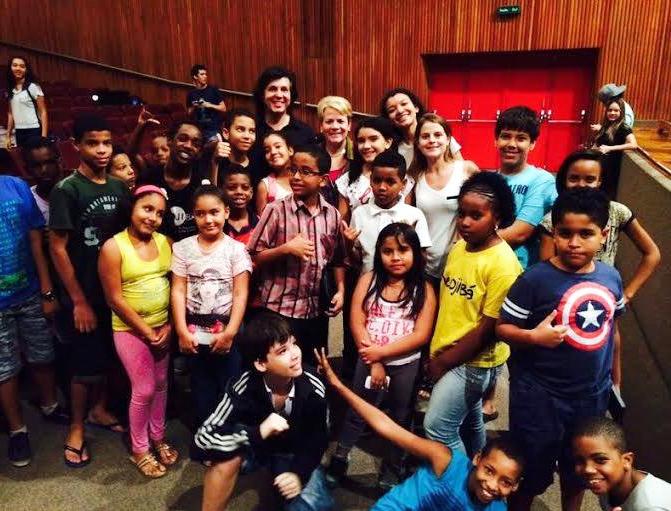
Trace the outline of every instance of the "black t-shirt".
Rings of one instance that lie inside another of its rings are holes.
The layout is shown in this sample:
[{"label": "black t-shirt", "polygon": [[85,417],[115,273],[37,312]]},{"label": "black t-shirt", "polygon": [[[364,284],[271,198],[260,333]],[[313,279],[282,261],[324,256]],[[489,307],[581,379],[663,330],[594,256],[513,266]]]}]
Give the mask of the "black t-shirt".
[{"label": "black t-shirt", "polygon": [[[267,175],[268,171],[264,156],[263,143],[263,139],[265,135],[273,130],[265,121],[263,117],[257,117],[256,122],[256,140],[254,145],[250,152],[250,156],[253,167],[253,180],[255,184]],[[295,147],[301,145],[307,145],[314,141],[315,135],[311,127],[298,119],[292,115],[288,124],[283,128],[280,131],[287,136],[290,144]]]},{"label": "black t-shirt", "polygon": [[[202,108],[196,107],[193,114],[193,118],[200,123],[204,130],[209,131],[219,131],[221,124],[221,117],[218,111],[210,108]],[[187,96],[186,106],[189,108],[193,106],[193,102],[201,100],[217,105],[223,100],[222,96],[217,87],[209,85],[202,89],[192,89]]]},{"label": "black t-shirt", "polygon": [[179,190],[173,190],[166,182],[163,167],[152,167],[138,177],[138,186],[150,184],[163,188],[167,191],[168,197],[167,210],[159,231],[175,241],[179,241],[187,237],[197,234],[198,230],[193,215],[194,204],[193,199],[195,190],[200,186],[203,176],[198,172],[193,173],[189,185]]},{"label": "black t-shirt", "polygon": [[[95,183],[77,171],[58,183],[51,192],[49,201],[50,211],[49,229],[67,231],[69,235],[67,249],[77,280],[89,303],[103,306],[105,302],[98,274],[97,264],[100,247],[111,237],[125,227],[124,209],[128,209],[130,193],[125,183],[114,177],[108,176],[105,184]],[[67,307],[71,307],[70,295],[61,288],[61,298]]]},{"label": "black t-shirt", "polygon": [[633,133],[632,129],[628,125],[623,122],[614,134],[613,140],[614,141],[610,142],[605,134],[600,135],[596,140],[596,145],[621,145],[625,143],[627,136]]},{"label": "black t-shirt", "polygon": [[[618,182],[623,151],[618,150],[607,153],[602,158],[602,165],[604,172],[604,188],[613,198]],[[612,146],[625,144],[627,136],[633,133],[632,129],[627,125],[623,123],[614,134],[613,141],[609,141],[605,134],[598,136],[595,141],[597,146],[602,145]]]}]

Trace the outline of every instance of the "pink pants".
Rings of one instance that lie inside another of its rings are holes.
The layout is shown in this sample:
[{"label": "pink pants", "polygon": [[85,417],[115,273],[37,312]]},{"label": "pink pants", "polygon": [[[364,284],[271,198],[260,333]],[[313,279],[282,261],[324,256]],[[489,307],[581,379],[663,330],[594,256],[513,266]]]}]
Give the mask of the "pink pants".
[{"label": "pink pants", "polygon": [[133,453],[143,453],[149,450],[148,436],[155,442],[163,440],[165,428],[165,414],[167,399],[167,375],[169,359],[168,350],[155,353],[147,343],[130,331],[114,332],[114,341],[117,353],[130,379],[132,391],[129,409],[130,436]]}]

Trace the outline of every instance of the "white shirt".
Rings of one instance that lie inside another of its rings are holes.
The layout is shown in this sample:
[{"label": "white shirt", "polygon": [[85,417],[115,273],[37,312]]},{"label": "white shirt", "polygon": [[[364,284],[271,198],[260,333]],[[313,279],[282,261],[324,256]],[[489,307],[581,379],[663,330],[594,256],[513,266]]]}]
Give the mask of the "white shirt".
[{"label": "white shirt", "polygon": [[[20,91],[14,88],[12,98],[10,102],[12,115],[15,129],[24,129],[39,128],[40,124],[37,113],[36,106],[30,98],[28,93],[24,88]],[[32,83],[27,87],[36,103],[38,96],[45,96],[39,85]]]},{"label": "white shirt", "polygon": [[[374,200],[370,183],[369,177],[362,174],[352,183],[349,182],[349,171],[342,174],[335,182],[336,189],[348,202],[351,211],[354,212],[358,207],[369,203],[373,203]],[[400,193],[401,201],[411,192],[415,182],[413,178],[406,175],[406,184],[404,188]]]},{"label": "white shirt", "polygon": [[381,230],[389,224],[398,222],[410,225],[414,228],[418,235],[421,247],[426,248],[432,245],[425,217],[420,209],[404,203],[401,197],[394,206],[388,209],[382,209],[372,201],[353,211],[350,226],[361,231],[356,243],[362,253],[362,272],[372,271],[373,267],[376,243]]},{"label": "white shirt", "polygon": [[[647,474],[634,488],[621,507],[622,511],[671,511],[671,484],[656,477],[651,474]],[[603,511],[611,511],[613,508],[609,505],[607,496],[601,496],[599,500]]]},{"label": "white shirt", "polygon": [[416,206],[425,214],[432,245],[427,251],[427,261],[425,269],[426,273],[434,277],[442,276],[448,253],[454,242],[456,231],[456,223],[458,204],[457,198],[461,187],[466,177],[464,173],[464,160],[454,160],[453,169],[449,180],[441,190],[434,189],[427,183],[424,172],[419,179],[415,191],[415,198]]},{"label": "white shirt", "polygon": [[39,196],[36,190],[37,186],[36,184],[30,188],[38,207],[42,214],[44,218],[47,225],[49,224],[49,201],[44,200],[43,198]]},{"label": "white shirt", "polygon": [[[293,404],[293,400],[295,396],[295,384],[296,383],[292,382],[292,386],[288,394],[285,399],[284,406],[283,410],[275,410],[276,414],[277,413],[286,419],[290,417],[292,409]],[[273,401],[273,394],[271,389],[269,388],[264,379],[264,387],[269,396],[274,409],[275,405]]]},{"label": "white shirt", "polygon": [[[411,164],[414,157],[414,145],[403,141],[398,144],[398,153],[402,155],[405,159],[407,168],[409,168]],[[461,150],[461,145],[456,141],[454,137],[450,137],[450,151],[453,156],[459,151]]]}]

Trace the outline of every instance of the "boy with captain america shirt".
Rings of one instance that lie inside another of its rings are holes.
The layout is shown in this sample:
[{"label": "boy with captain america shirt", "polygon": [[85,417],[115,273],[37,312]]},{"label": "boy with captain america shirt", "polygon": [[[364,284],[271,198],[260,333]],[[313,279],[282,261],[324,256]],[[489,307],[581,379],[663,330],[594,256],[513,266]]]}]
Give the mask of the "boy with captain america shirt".
[{"label": "boy with captain america shirt", "polygon": [[568,190],[558,198],[552,210],[556,256],[547,261],[534,265],[522,274],[511,288],[504,302],[496,329],[497,335],[517,348],[508,362],[510,373],[510,430],[516,441],[520,444],[529,463],[518,493],[508,502],[512,510],[529,510],[534,496],[542,494],[551,483],[558,462],[564,511],[580,510],[584,485],[574,477],[569,447],[572,428],[584,417],[606,415],[610,390],[615,318],[625,309],[621,278],[614,268],[592,260],[605,239],[609,210],[608,199],[597,189]]}]

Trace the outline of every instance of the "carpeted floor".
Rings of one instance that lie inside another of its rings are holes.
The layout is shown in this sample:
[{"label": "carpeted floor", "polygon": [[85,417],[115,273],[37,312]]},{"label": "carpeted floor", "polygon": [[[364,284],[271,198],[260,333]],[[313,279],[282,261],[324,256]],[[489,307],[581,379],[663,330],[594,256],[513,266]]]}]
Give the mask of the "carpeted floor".
[{"label": "carpeted floor", "polygon": [[[28,424],[34,455],[32,463],[25,468],[13,468],[6,459],[6,435],[0,436],[0,508],[4,511],[90,511],[103,510],[126,511],[199,510],[200,505],[204,467],[188,460],[189,432],[181,420],[176,418],[169,420],[167,438],[174,443],[184,456],[163,479],[149,481],[141,476],[128,460],[127,437],[101,430],[89,429],[87,436],[93,459],[89,466],[75,470],[66,467],[63,462],[62,444],[67,431],[66,426],[56,426],[43,422],[34,407],[24,403],[24,413]],[[355,449],[348,479],[334,493],[338,510],[367,510],[381,494],[375,487],[379,459],[377,455],[385,446],[377,439],[369,435],[361,441],[362,449]],[[234,497],[227,508],[234,511],[261,510],[266,511],[272,509],[271,497],[269,492],[270,478],[265,472],[239,478]],[[501,417],[487,426],[491,430],[506,430],[508,422],[507,409],[507,378],[503,377],[496,393]],[[535,502],[534,511],[556,511],[560,509],[557,484]],[[339,316],[332,323],[330,341],[331,353],[337,355],[341,353],[341,320]],[[595,511],[600,508],[590,493],[585,499],[582,510]],[[189,406],[188,395],[182,395],[177,404],[177,416]],[[342,417],[342,404],[335,400],[332,407],[332,417]]]}]

